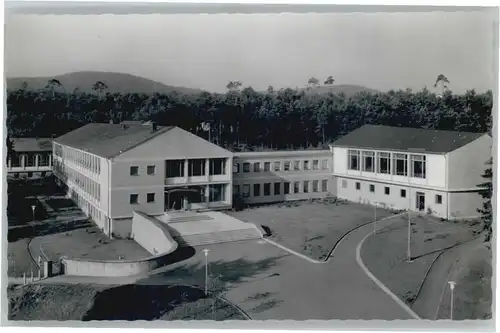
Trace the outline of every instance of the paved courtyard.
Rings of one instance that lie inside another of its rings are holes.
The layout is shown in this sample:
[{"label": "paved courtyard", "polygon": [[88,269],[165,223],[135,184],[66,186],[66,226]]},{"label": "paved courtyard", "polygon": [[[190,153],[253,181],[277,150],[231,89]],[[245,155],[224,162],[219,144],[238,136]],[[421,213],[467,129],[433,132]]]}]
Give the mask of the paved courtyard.
[{"label": "paved courtyard", "polygon": [[313,202],[304,201],[288,204],[280,204],[251,208],[236,212],[227,213],[244,221],[253,223],[259,226],[264,225],[268,226],[273,232],[271,239],[289,248],[317,260],[326,259],[328,253],[339,239],[352,229],[367,223],[392,215],[388,210],[371,206],[341,201],[333,202],[325,202],[317,201]]}]

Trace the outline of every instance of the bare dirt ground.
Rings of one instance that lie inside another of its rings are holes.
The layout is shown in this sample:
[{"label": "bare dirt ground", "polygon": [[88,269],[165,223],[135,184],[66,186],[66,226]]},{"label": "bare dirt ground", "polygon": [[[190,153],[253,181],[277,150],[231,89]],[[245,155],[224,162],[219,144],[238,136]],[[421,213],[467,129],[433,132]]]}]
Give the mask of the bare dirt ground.
[{"label": "bare dirt ground", "polygon": [[441,252],[449,248],[468,241],[477,236],[482,225],[472,222],[468,224],[464,222],[461,224],[449,222],[444,222],[429,216],[411,214],[411,262],[407,261],[408,218],[406,214],[396,218],[396,222],[378,231],[375,235],[369,236],[363,244],[361,250],[362,260],[368,269],[397,296],[411,306],[414,302],[429,269]]},{"label": "bare dirt ground", "polygon": [[253,223],[258,226],[265,225],[271,229],[272,233],[271,239],[291,249],[317,260],[323,260],[337,241],[349,231],[356,227],[372,221],[392,215],[393,213],[384,209],[366,205],[341,201],[315,201],[311,202],[301,201],[251,208],[236,212],[227,212],[231,215],[244,221]]}]

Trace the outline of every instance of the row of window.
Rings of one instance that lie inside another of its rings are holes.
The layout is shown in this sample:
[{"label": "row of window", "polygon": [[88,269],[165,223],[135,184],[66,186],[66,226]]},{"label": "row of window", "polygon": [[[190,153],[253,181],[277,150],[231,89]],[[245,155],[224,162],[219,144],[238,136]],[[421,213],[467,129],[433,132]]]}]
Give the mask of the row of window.
[{"label": "row of window", "polygon": [[213,158],[209,159],[167,160],[165,164],[166,170],[166,178],[172,178],[185,177],[186,169],[187,167],[187,173],[188,177],[205,176],[207,171],[206,168],[208,160],[208,175],[226,175],[226,166],[227,158]]},{"label": "row of window", "polygon": [[89,203],[85,198],[81,196],[76,192],[72,191],[70,197],[71,195],[71,198],[77,205],[79,207],[95,221],[96,220],[101,221],[103,215],[100,210],[96,208],[93,204]]},{"label": "row of window", "polygon": [[[146,167],[146,171],[147,175],[155,175],[156,171],[156,169],[155,165],[149,165]],[[133,176],[139,176],[139,166],[130,166],[130,175]]]},{"label": "row of window", "polygon": [[9,160],[11,164],[10,163],[10,167],[35,167],[50,166],[50,153],[19,153],[15,152]]},{"label": "row of window", "polygon": [[416,178],[426,178],[426,157],[423,155],[397,153],[349,150],[348,153],[348,169],[353,170],[378,173],[383,174],[389,174],[403,176],[409,176]]},{"label": "row of window", "polygon": [[[287,161],[261,162],[255,162],[251,163],[247,162],[241,163],[235,162],[233,168],[233,173],[240,173],[240,164],[242,164],[242,173],[257,172],[270,172],[271,170],[275,172],[286,171],[292,171],[311,170],[311,165],[310,160],[296,160],[292,161],[288,160]],[[320,160],[312,160],[312,170],[328,170],[328,159],[323,159],[320,166]]]},{"label": "row of window", "polygon": [[63,149],[62,146],[58,144],[54,144],[54,154],[61,157],[65,160],[71,161],[79,166],[88,170],[96,174],[100,174],[101,166],[101,159],[97,156],[66,146]]},{"label": "row of window", "polygon": [[[130,204],[139,204],[139,194],[135,193],[134,194],[130,194],[130,201],[129,199]],[[155,193],[146,193],[146,203],[154,203],[155,201]]]},{"label": "row of window", "polygon": [[285,182],[263,183],[264,184],[257,183],[252,185],[248,184],[243,184],[242,188],[240,193],[240,185],[234,185],[233,190],[235,194],[240,194],[244,197],[250,197],[252,192],[253,197],[277,195],[294,193],[295,194],[299,193],[320,192],[328,192],[328,180],[326,179],[321,180],[321,188],[319,180],[305,181]]},{"label": "row of window", "polygon": [[[400,193],[399,193],[401,198],[406,198],[407,194],[407,190],[405,189],[400,189]],[[436,195],[435,198],[435,203],[438,204],[442,204],[442,195]],[[368,184],[369,186],[369,192],[374,193],[376,192],[376,188],[375,184]],[[384,194],[386,195],[390,195],[391,193],[391,188],[388,186],[384,186]],[[348,188],[348,181],[344,179],[341,184],[342,188]],[[361,190],[361,182],[355,182],[355,189],[357,190]]]},{"label": "row of window", "polygon": [[54,172],[65,176],[66,182],[70,181],[72,182],[90,196],[97,201],[100,201],[101,195],[101,188],[99,183],[95,181],[75,170],[55,160],[54,167]]}]

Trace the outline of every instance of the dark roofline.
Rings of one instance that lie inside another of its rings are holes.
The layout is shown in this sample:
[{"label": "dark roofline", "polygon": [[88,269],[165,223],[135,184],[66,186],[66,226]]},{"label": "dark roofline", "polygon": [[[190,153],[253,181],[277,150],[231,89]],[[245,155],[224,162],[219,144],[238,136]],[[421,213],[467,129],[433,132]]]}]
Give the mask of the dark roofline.
[{"label": "dark roofline", "polygon": [[[345,148],[359,150],[372,150],[381,151],[402,152],[419,153],[423,154],[427,154],[444,155],[450,152],[439,152],[426,150],[425,148],[408,148],[402,149],[382,148],[364,147],[360,146],[338,145],[337,145],[333,143],[329,146],[334,147]],[[474,141],[478,139],[478,138],[474,140],[472,141]]]},{"label": "dark roofline", "polygon": [[[112,159],[122,154],[143,144],[156,137],[161,134],[165,133],[172,129],[176,127],[177,126],[166,126],[160,128],[153,132],[152,131],[152,135],[141,141],[135,144],[116,154],[109,156],[104,156],[87,150],[70,145],[59,142],[57,138],[52,139],[52,142],[55,143],[69,147],[70,147],[77,150],[83,151],[87,153],[93,154],[93,155],[108,159]],[[120,124],[112,124],[115,125],[120,126]]]}]

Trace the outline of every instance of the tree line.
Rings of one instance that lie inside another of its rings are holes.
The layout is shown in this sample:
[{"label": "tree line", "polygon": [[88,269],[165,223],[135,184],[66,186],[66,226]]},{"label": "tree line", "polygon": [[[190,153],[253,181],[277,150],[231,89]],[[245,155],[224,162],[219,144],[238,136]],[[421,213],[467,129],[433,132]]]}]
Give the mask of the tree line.
[{"label": "tree line", "polygon": [[91,122],[120,122],[124,120],[153,120],[159,125],[176,125],[229,149],[294,149],[316,147],[323,147],[330,142],[365,124],[378,124],[476,132],[487,132],[491,127],[492,91],[480,94],[472,90],[458,96],[447,89],[442,95],[437,95],[425,89],[417,92],[405,90],[376,93],[362,92],[350,97],[340,93],[317,94],[306,89],[286,89],[276,90],[270,87],[264,92],[258,92],[250,87],[243,88],[240,81],[230,82],[227,93],[180,94],[175,92],[165,94],[117,93],[106,93],[107,85],[100,81],[96,82],[91,93],[77,91],[67,92],[57,80],[50,80],[45,89],[31,90],[26,87],[7,93],[7,126],[9,135],[13,137],[56,137]]}]

